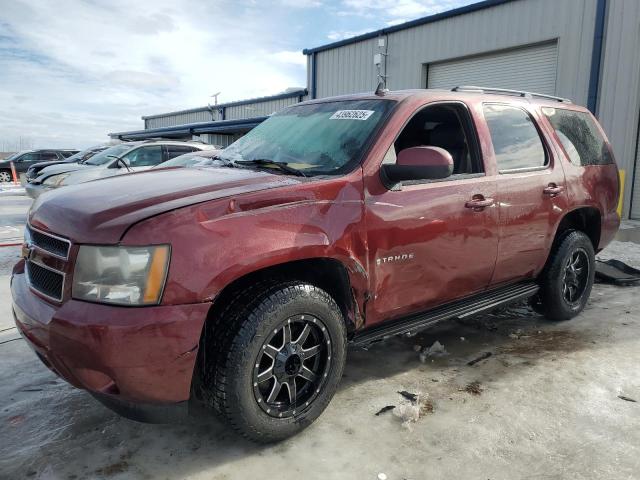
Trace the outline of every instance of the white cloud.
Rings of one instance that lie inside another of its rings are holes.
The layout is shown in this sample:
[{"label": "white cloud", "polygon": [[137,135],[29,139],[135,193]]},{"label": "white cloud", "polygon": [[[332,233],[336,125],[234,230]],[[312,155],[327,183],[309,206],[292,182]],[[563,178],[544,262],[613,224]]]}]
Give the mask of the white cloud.
[{"label": "white cloud", "polygon": [[327,38],[332,41],[337,41],[358,36],[375,30],[376,29],[370,28],[372,29],[364,29],[356,31],[339,31],[335,30],[331,31],[327,34]]},{"label": "white cloud", "polygon": [[299,66],[306,67],[307,63],[307,59],[305,55],[300,51],[280,51],[270,55],[275,61],[280,62],[286,64],[290,64]]},{"label": "white cloud", "polygon": [[[17,0],[4,7],[0,25],[0,141],[27,135],[33,137],[39,146],[80,147],[108,140],[107,132],[143,128],[140,116],[205,105],[213,92],[221,91],[220,102],[278,93],[293,85],[306,85],[305,58],[301,53],[290,50],[279,29],[273,29],[273,17],[252,6],[224,0],[205,2],[190,0],[177,4],[171,0],[136,2],[113,0],[106,6],[100,2],[83,2],[76,0],[60,0],[35,6]],[[233,8],[234,14],[219,15]]]},{"label": "white cloud", "polygon": [[397,18],[407,19],[408,18],[412,19],[437,13],[455,8],[463,4],[471,3],[471,1],[459,0],[344,0],[342,12],[346,14],[357,15],[369,18],[387,17],[392,19]]}]

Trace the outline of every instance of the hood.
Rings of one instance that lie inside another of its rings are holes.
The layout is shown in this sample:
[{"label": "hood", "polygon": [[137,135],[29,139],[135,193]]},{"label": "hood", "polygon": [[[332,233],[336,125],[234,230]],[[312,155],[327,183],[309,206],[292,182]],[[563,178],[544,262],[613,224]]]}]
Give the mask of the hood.
[{"label": "hood", "polygon": [[48,166],[41,170],[38,175],[38,181],[41,181],[51,176],[63,173],[72,172],[77,170],[86,169],[92,169],[99,168],[99,166],[94,166],[76,163],[60,163]]},{"label": "hood", "polygon": [[34,203],[29,214],[29,222],[34,226],[68,238],[77,243],[113,244],[118,242],[130,226],[146,218],[179,208],[202,202],[262,190],[296,184],[304,181],[297,177],[291,177],[247,169],[221,168],[179,169],[152,170],[109,178],[98,182],[90,182],[53,190],[40,196]]},{"label": "hood", "polygon": [[131,173],[123,168],[92,168],[92,165],[78,170],[69,172],[69,176],[65,178],[60,187],[78,184],[91,181],[129,173]]}]

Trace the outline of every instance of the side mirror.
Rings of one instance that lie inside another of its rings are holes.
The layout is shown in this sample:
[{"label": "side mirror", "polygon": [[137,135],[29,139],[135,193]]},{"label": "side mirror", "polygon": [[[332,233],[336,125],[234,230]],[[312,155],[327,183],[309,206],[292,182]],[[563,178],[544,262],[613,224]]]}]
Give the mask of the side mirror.
[{"label": "side mirror", "polygon": [[450,153],[443,148],[431,146],[419,146],[409,148],[402,150],[398,156],[396,164],[389,164],[383,165],[381,172],[383,181],[389,189],[404,181],[421,180],[443,179],[452,175],[454,166],[453,159]]}]

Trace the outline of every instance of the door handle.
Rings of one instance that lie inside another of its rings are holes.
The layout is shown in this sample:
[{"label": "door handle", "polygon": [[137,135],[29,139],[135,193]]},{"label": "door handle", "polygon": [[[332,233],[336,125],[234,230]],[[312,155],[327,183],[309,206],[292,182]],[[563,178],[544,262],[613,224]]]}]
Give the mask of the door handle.
[{"label": "door handle", "polygon": [[473,199],[466,202],[464,207],[472,209],[475,211],[481,211],[490,206],[494,204],[494,198],[486,198],[481,195],[474,195]]},{"label": "door handle", "polygon": [[552,197],[554,197],[558,195],[564,191],[564,187],[558,185],[554,183],[550,183],[547,187],[544,188],[543,193]]}]

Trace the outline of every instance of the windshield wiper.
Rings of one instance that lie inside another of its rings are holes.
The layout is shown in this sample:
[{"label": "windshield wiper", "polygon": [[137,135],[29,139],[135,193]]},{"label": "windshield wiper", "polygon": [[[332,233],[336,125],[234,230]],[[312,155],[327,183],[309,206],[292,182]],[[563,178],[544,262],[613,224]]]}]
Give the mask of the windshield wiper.
[{"label": "windshield wiper", "polygon": [[264,166],[269,168],[274,167],[279,169],[284,172],[288,173],[292,175],[306,177],[307,175],[303,172],[293,167],[289,166],[287,162],[279,162],[268,159],[254,159],[250,160],[238,160],[233,163],[243,165],[251,165]]}]

